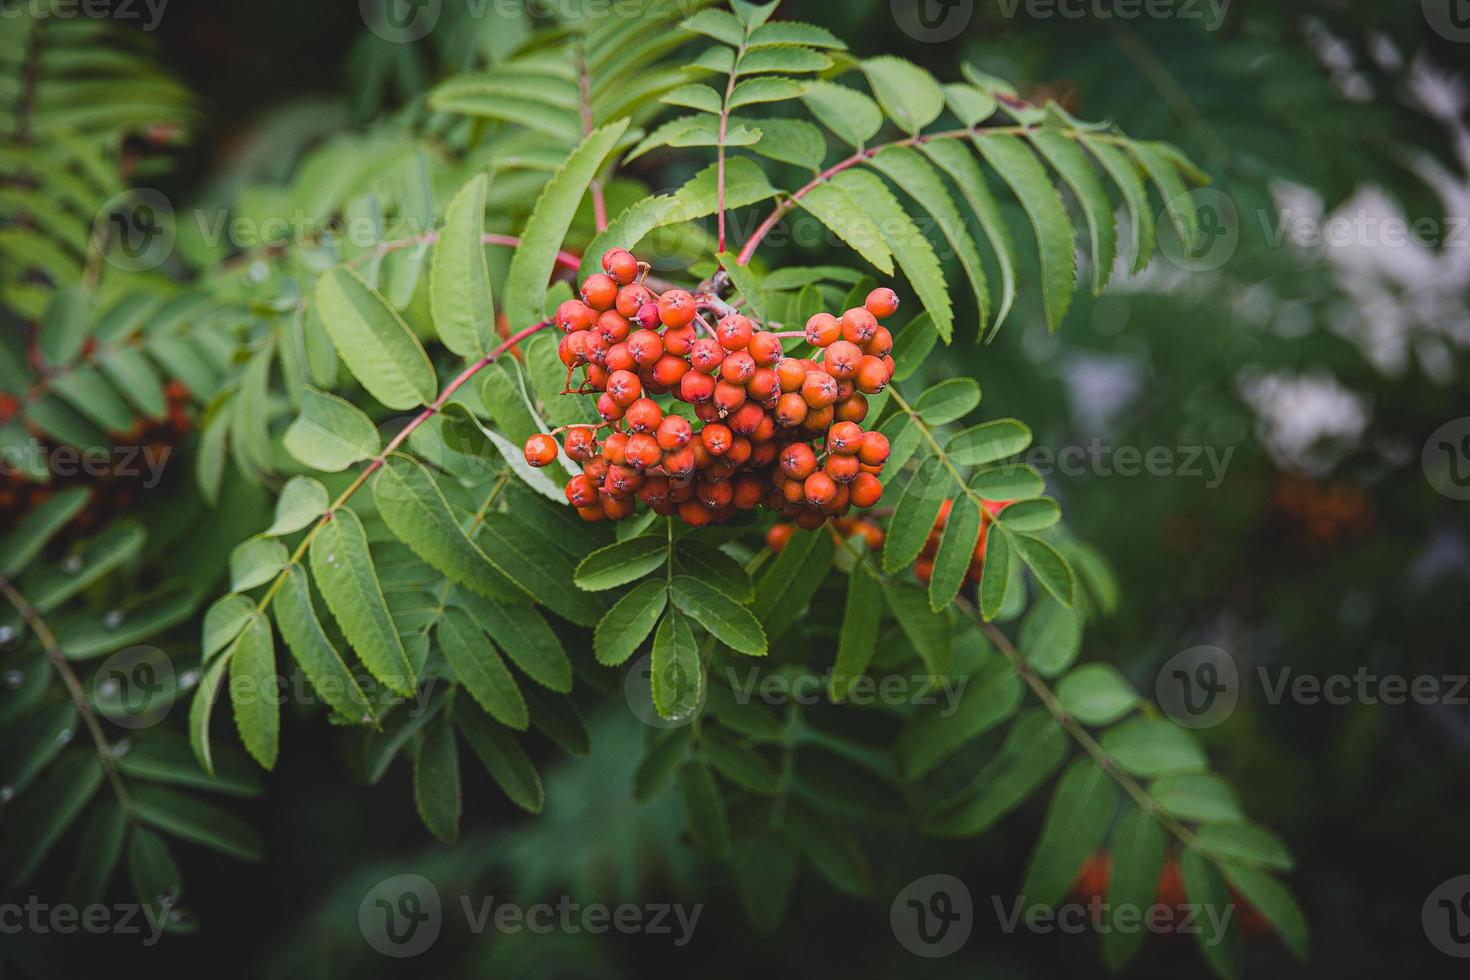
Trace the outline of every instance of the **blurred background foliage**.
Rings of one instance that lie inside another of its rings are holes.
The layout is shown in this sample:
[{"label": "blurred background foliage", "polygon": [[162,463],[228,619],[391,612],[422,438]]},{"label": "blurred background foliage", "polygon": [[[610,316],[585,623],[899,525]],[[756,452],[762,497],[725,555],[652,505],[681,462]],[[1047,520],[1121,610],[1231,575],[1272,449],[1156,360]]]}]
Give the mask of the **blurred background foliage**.
[{"label": "blurred background foliage", "polygon": [[[828,25],[860,53],[896,53],[950,78],[966,60],[1088,119],[1112,119],[1137,137],[1171,139],[1211,174],[1226,244],[1193,262],[1179,252],[1097,299],[1080,295],[1060,332],[1048,335],[1035,302],[991,345],[970,347],[971,327],[927,369],[980,380],[987,415],[1027,418],[1043,450],[1094,447],[1106,465],[1122,447],[1169,449],[1176,464],[1199,446],[1201,475],[1125,476],[1096,465],[1048,476],[1074,528],[1111,557],[1123,590],[1118,613],[1088,633],[1089,656],[1115,662],[1144,693],[1170,655],[1206,643],[1229,650],[1246,680],[1240,706],[1226,723],[1202,733],[1219,768],[1299,856],[1292,883],[1314,926],[1313,962],[1302,970],[1268,937],[1247,944],[1247,976],[1447,975],[1450,962],[1424,942],[1419,906],[1440,880],[1470,870],[1470,839],[1463,831],[1470,711],[1463,705],[1270,704],[1255,672],[1462,674],[1470,552],[1465,504],[1437,493],[1424,476],[1420,453],[1431,432],[1466,411],[1470,280],[1466,48],[1432,31],[1418,2],[1181,3],[1198,15],[1126,20],[1090,12],[1079,18],[1030,16],[1026,2],[974,0],[966,28],[943,41],[914,38],[896,26],[902,0],[786,1],[779,15]],[[270,805],[244,804],[266,841],[266,864],[251,868],[201,853],[190,903],[212,911],[206,931],[144,952],[150,973],[207,965],[218,976],[476,975],[530,977],[746,974],[753,963],[777,973],[1011,977],[1101,974],[1094,936],[1002,934],[989,899],[1012,891],[1039,821],[1039,799],[978,841],[933,844],[869,829],[879,896],[893,895],[915,876],[944,870],[964,878],[976,899],[977,930],[964,952],[939,962],[915,959],[892,940],[885,903],[845,897],[804,878],[779,933],[753,936],[728,879],[692,861],[674,838],[680,823],[671,793],[640,807],[627,794],[642,726],[616,702],[595,719],[592,757],[551,766],[545,815],[525,819],[483,781],[466,785],[467,839],[452,851],[427,842],[405,786],[371,792],[352,783],[334,740],[299,738],[270,779]],[[233,200],[241,187],[287,174],[304,148],[384,112],[415,116],[436,77],[516,42],[518,20],[493,15],[500,5],[446,3],[438,28],[416,44],[391,44],[364,29],[357,5],[260,0],[247,5],[170,4],[155,34],[162,61],[194,91],[203,116],[158,188],[200,207]],[[373,882],[411,870],[430,876],[444,896],[497,894],[525,903],[566,893],[581,901],[704,901],[695,942],[681,949],[660,936],[471,936],[455,914],[430,954],[400,964],[363,944],[356,908]],[[1444,233],[1425,244],[1389,245],[1369,232],[1346,244],[1296,243],[1286,230],[1333,216],[1428,218]],[[1174,937],[1153,937],[1129,975],[1203,976],[1195,949]],[[54,963],[92,954],[58,942]],[[645,170],[652,187],[676,181]],[[1206,459],[1226,461],[1218,480]]]}]

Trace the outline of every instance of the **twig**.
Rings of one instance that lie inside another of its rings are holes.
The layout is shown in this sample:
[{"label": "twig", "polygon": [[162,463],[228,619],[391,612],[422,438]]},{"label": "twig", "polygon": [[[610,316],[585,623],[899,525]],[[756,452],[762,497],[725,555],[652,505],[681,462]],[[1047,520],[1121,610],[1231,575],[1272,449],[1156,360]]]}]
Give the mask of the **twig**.
[{"label": "twig", "polygon": [[[584,137],[591,134],[594,124],[591,108],[590,81],[585,54],[585,44],[579,40],[576,50],[579,97],[579,105]],[[607,228],[607,214],[603,188],[600,180],[595,177],[590,182],[590,194],[593,206],[596,231],[600,233]]]}]

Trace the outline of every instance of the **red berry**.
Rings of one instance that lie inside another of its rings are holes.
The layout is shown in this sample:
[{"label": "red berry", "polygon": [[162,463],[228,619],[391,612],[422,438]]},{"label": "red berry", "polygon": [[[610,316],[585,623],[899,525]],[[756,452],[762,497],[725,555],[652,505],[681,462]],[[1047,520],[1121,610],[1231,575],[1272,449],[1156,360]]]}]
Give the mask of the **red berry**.
[{"label": "red berry", "polygon": [[625,409],[630,406],[642,396],[642,385],[637,375],[627,370],[617,370],[612,373],[608,381],[607,393],[614,401]]},{"label": "red berry", "polygon": [[783,360],[784,354],[780,338],[771,333],[764,331],[760,331],[753,334],[747,348],[757,365],[764,367],[770,367]]},{"label": "red berry", "polygon": [[625,452],[628,465],[640,470],[657,466],[662,461],[663,453],[653,436],[643,433],[637,433],[629,437]]},{"label": "red berry", "polygon": [[800,393],[788,392],[780,397],[775,410],[775,420],[778,425],[789,428],[801,424],[807,417],[810,408]]},{"label": "red berry", "polygon": [[714,396],[716,384],[714,380],[710,375],[701,373],[696,370],[692,370],[682,376],[680,381],[679,394],[681,399],[692,404],[699,404],[710,402]]},{"label": "red berry", "polygon": [[636,258],[625,249],[616,248],[608,251],[602,256],[602,266],[605,272],[619,283],[624,285],[632,283],[638,272],[638,264]]},{"label": "red berry", "polygon": [[864,305],[867,311],[877,318],[882,319],[893,315],[899,307],[900,303],[899,297],[892,289],[885,287],[880,287],[871,291],[866,298]]},{"label": "red berry", "polygon": [[609,345],[615,344],[626,340],[631,329],[628,319],[614,310],[608,310],[599,315],[596,322],[598,331]]},{"label": "red berry", "polygon": [[674,415],[666,415],[657,427],[656,438],[661,448],[665,450],[676,450],[682,448],[688,444],[692,437],[692,427],[688,420],[680,416]]},{"label": "red berry", "polygon": [[644,397],[632,403],[628,408],[624,417],[626,423],[630,430],[636,433],[651,433],[659,426],[663,419],[663,412],[659,405],[651,399]]},{"label": "red berry", "polygon": [[715,383],[714,403],[723,413],[728,414],[734,411],[745,403],[747,395],[743,386],[721,380]]},{"label": "red berry", "polygon": [[864,355],[859,363],[858,371],[855,380],[856,385],[859,390],[867,394],[877,394],[885,389],[892,374],[882,359],[869,355]]},{"label": "red berry", "polygon": [[861,462],[870,465],[882,465],[888,458],[890,451],[890,443],[886,436],[876,431],[870,431],[862,434],[862,443],[858,450],[858,455]]},{"label": "red berry", "polygon": [[725,351],[716,340],[709,338],[700,338],[693,343],[690,350],[690,363],[694,370],[707,374],[713,374],[722,362],[725,356]]},{"label": "red berry", "polygon": [[590,458],[595,450],[595,433],[589,426],[576,426],[567,430],[564,440],[564,448],[569,458],[580,463]]},{"label": "red berry", "polygon": [[587,305],[598,311],[605,311],[612,308],[616,300],[618,289],[618,284],[612,277],[605,274],[598,273],[588,277],[582,284],[582,297]]},{"label": "red berry", "polygon": [[776,366],[776,370],[781,391],[786,392],[794,392],[799,390],[807,374],[807,368],[800,360],[792,359],[785,359]]},{"label": "red berry", "polygon": [[799,442],[788,444],[780,453],[779,464],[783,473],[795,480],[804,480],[816,471],[817,463],[816,454],[809,444]]},{"label": "red berry", "polygon": [[558,307],[555,319],[557,326],[565,333],[570,333],[576,330],[590,329],[596,321],[596,312],[586,304],[576,299],[570,299],[561,303]]},{"label": "red berry", "polygon": [[880,357],[891,354],[894,345],[892,333],[885,327],[880,326],[872,338],[863,348],[864,353]]},{"label": "red berry", "polygon": [[803,490],[807,503],[814,507],[822,507],[832,502],[837,496],[837,485],[825,472],[814,472],[803,481]]},{"label": "red berry", "polygon": [[837,399],[837,381],[829,374],[821,370],[808,372],[800,391],[810,407],[819,409],[832,405]]},{"label": "red berry", "polygon": [[682,358],[671,354],[663,354],[653,366],[653,375],[657,382],[666,388],[673,389],[690,369],[688,362]]},{"label": "red berry", "polygon": [[696,313],[696,306],[693,296],[685,290],[672,289],[662,294],[658,301],[660,319],[666,326],[676,328],[686,326],[694,320]]},{"label": "red berry", "polygon": [[733,437],[730,427],[720,423],[712,423],[707,425],[701,430],[700,439],[707,452],[714,456],[720,456],[729,450]]},{"label": "red berry", "polygon": [[569,481],[565,489],[567,500],[574,506],[581,507],[590,506],[598,502],[598,495],[596,487],[588,476],[584,474],[575,476]]},{"label": "red berry", "polygon": [[659,334],[649,330],[639,329],[631,334],[627,341],[629,351],[636,362],[640,365],[648,366],[654,364],[665,353],[662,339]]},{"label": "red berry", "polygon": [[524,448],[524,455],[526,462],[535,467],[544,467],[556,459],[558,452],[556,440],[552,436],[545,434],[536,434],[527,439]]},{"label": "red berry", "polygon": [[843,315],[840,322],[842,338],[858,345],[866,344],[876,333],[878,326],[875,316],[865,308],[857,307],[848,310]]},{"label": "red berry", "polygon": [[751,341],[754,331],[753,323],[743,315],[737,313],[725,316],[716,324],[716,334],[720,344],[728,351],[744,350]]},{"label": "red berry", "polygon": [[827,436],[827,447],[834,453],[842,455],[856,455],[865,441],[865,433],[856,423],[843,421],[833,425]]},{"label": "red berry", "polygon": [[840,340],[834,342],[825,349],[823,357],[823,368],[836,379],[843,380],[854,378],[858,371],[860,360],[864,355],[858,346],[846,340]]},{"label": "red berry", "polygon": [[721,378],[733,384],[745,385],[756,372],[756,362],[749,352],[744,350],[738,350],[725,357],[721,364],[720,370]]},{"label": "red berry", "polygon": [[841,337],[841,330],[839,321],[829,313],[819,312],[808,319],[805,329],[805,339],[810,345],[821,348],[825,347]]},{"label": "red berry", "polygon": [[860,473],[860,465],[856,456],[832,454],[825,459],[824,470],[837,484],[845,484],[853,482]]}]

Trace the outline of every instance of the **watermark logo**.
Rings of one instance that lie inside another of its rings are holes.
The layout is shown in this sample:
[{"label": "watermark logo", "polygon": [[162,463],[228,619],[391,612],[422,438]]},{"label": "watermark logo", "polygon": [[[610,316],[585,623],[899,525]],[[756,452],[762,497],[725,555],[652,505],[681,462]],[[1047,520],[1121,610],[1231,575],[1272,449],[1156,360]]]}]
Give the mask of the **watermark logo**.
[{"label": "watermark logo", "polygon": [[1426,21],[1433,30],[1442,37],[1448,40],[1461,43],[1470,41],[1470,0],[1420,0]]},{"label": "watermark logo", "polygon": [[1424,473],[1431,486],[1444,496],[1457,500],[1470,500],[1470,415],[1452,420],[1439,427],[1427,440],[1422,450],[1421,461]]},{"label": "watermark logo", "polygon": [[381,881],[365,895],[359,907],[358,922],[363,936],[371,947],[384,955],[395,958],[408,958],[424,953],[437,939],[442,926],[442,911],[439,893],[431,881],[418,874],[401,874]]},{"label": "watermark logo", "polygon": [[442,12],[442,0],[359,0],[360,13],[366,26],[380,38],[391,43],[409,43],[425,37],[437,24]]},{"label": "watermark logo", "polygon": [[1233,712],[1239,698],[1240,682],[1238,667],[1228,652],[1218,647],[1206,646],[1194,647],[1180,652],[1165,662],[1156,679],[1156,699],[1161,709],[1170,717],[1183,726],[1194,729],[1208,728],[1221,723]]},{"label": "watermark logo", "polygon": [[58,20],[69,20],[81,18],[137,23],[144,32],[153,32],[159,25],[169,0],[25,0],[25,2],[8,2],[0,5],[0,21],[25,16],[32,18],[48,17]]},{"label": "watermark logo", "polygon": [[910,883],[895,896],[890,908],[890,925],[895,936],[901,945],[915,955],[926,958],[940,958],[953,954],[963,947],[972,932],[974,921],[973,902],[967,886],[958,877],[941,873],[924,876]]},{"label": "watermark logo", "polygon": [[624,676],[624,695],[630,709],[643,723],[652,727],[665,729],[680,728],[692,723],[703,712],[707,694],[706,677],[695,679],[687,677],[687,668],[676,659],[663,667],[664,676],[658,680],[671,691],[692,692],[697,689],[697,700],[691,697],[681,700],[669,717],[660,716],[654,704],[653,691],[655,681],[652,654],[648,653],[634,662]]},{"label": "watermark logo", "polygon": [[[93,677],[93,699],[99,710],[108,720],[121,727],[135,729],[151,727],[167,717],[174,702],[177,689],[175,673],[171,660],[159,649],[149,646],[134,646],[115,653],[102,662]],[[125,613],[114,611],[104,616],[104,625],[119,629],[125,622]]]},{"label": "watermark logo", "polygon": [[1446,955],[1457,958],[1470,958],[1470,874],[1455,876],[1441,884],[1426,898],[1421,913],[1421,920],[1426,936],[1434,947]]},{"label": "watermark logo", "polygon": [[890,0],[890,9],[895,22],[904,33],[915,40],[926,43],[940,43],[954,39],[969,25],[973,18],[974,6],[973,0]]},{"label": "watermark logo", "polygon": [[[1159,246],[1165,257],[1177,267],[1190,272],[1212,271],[1223,266],[1235,253],[1240,239],[1240,214],[1233,200],[1218,189],[1207,187],[1188,191],[1171,199],[1157,218]],[[1169,216],[1179,211],[1193,211],[1196,224],[1195,240],[1191,245],[1183,241]]]},{"label": "watermark logo", "polygon": [[107,243],[103,254],[108,263],[124,271],[135,272],[152,270],[164,263],[173,252],[176,238],[175,214],[170,201],[162,193],[150,188],[138,188],[121,192],[104,203],[94,219],[93,240]]}]

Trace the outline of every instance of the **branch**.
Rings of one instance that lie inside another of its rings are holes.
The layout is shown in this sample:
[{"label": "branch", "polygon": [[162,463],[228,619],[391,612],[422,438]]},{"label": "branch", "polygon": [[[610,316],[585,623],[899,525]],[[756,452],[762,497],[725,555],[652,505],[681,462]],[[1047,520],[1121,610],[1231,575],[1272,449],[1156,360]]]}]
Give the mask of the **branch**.
[{"label": "branch", "polygon": [[408,438],[420,426],[439,411],[452,395],[456,391],[501,355],[528,337],[552,325],[552,321],[543,320],[521,330],[505,340],[493,350],[467,367],[446,385],[435,400],[410,421],[364,468],[353,482],[331,503],[326,511],[308,531],[291,556],[287,566],[276,578],[257,605],[257,612],[264,612],[285,581],[290,567],[301,560],[316,535],[332,518],[335,511],[343,506]]},{"label": "branch", "polygon": [[114,754],[83,687],[60,648],[53,632],[26,598],[4,577],[0,575],[0,591],[39,639],[49,661],[61,678],[94,743],[101,764],[121,805],[127,810],[131,807],[126,789],[116,768]]},{"label": "branch", "polygon": [[725,249],[726,237],[725,192],[726,148],[730,110],[729,104],[738,75],[738,67],[746,49],[744,41],[735,51],[721,105],[717,139],[717,198],[716,202],[717,224],[717,253],[723,253]]},{"label": "branch", "polygon": [[[579,105],[584,137],[592,133],[594,126],[594,121],[591,109],[590,80],[585,55],[585,42],[579,41],[576,47],[579,100]],[[590,193],[593,206],[596,231],[600,233],[607,228],[607,214],[603,188],[600,180],[595,177],[590,182]]]}]

